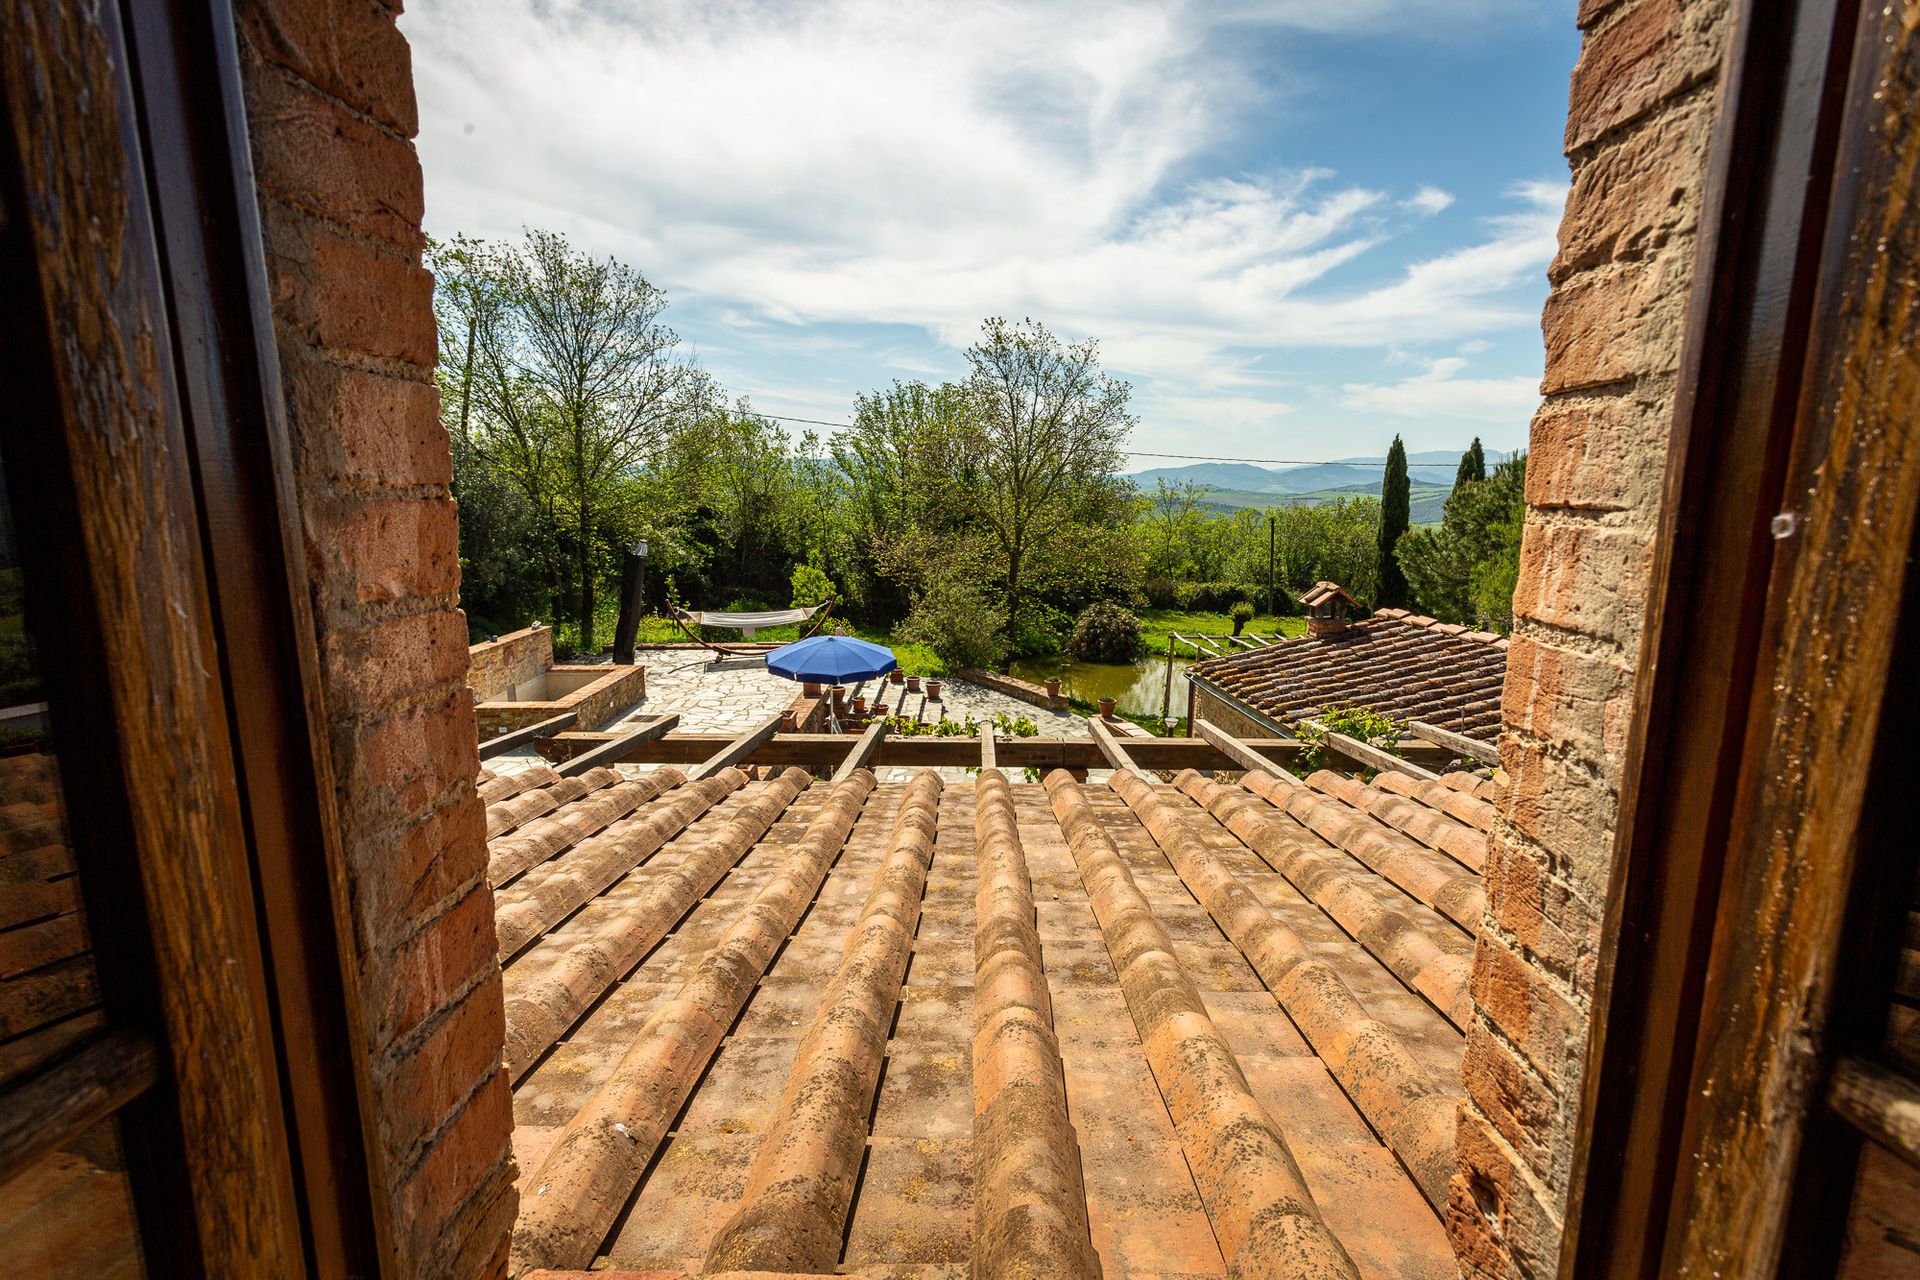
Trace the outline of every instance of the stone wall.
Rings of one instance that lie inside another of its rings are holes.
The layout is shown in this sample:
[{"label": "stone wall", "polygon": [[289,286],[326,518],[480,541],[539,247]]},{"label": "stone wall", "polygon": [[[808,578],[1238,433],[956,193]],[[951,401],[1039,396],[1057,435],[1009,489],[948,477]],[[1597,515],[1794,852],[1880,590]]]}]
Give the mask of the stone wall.
[{"label": "stone wall", "polygon": [[537,624],[528,628],[506,634],[484,643],[470,646],[467,680],[477,701],[498,700],[512,687],[554,667],[554,655],[551,629]]},{"label": "stone wall", "polygon": [[353,975],[370,1062],[373,1190],[394,1251],[385,1273],[403,1277],[500,1277],[515,1207],[507,1081],[499,1063],[505,1028],[480,806],[475,793],[476,731],[469,691],[449,450],[432,376],[437,343],[422,249],[423,182],[412,143],[417,121],[409,51],[389,6],[370,0],[239,0],[236,15],[275,326],[292,437],[298,506],[324,682],[324,711],[347,866]]},{"label": "stone wall", "polygon": [[1289,735],[1279,733],[1272,725],[1255,719],[1237,709],[1207,687],[1195,681],[1190,681],[1191,701],[1191,722],[1206,720],[1222,731],[1233,737],[1245,739],[1258,739]]},{"label": "stone wall", "polygon": [[1070,700],[1064,692],[1049,696],[1045,686],[1027,681],[1008,675],[986,671],[978,668],[961,668],[957,673],[959,678],[1034,705],[1057,711],[1066,711],[1070,705]]},{"label": "stone wall", "polygon": [[1485,872],[1488,907],[1473,970],[1474,1021],[1466,1041],[1464,1106],[1447,1224],[1467,1276],[1554,1274],[1565,1211],[1596,962],[1636,663],[1660,503],[1726,21],[1726,0],[1584,0],[1577,14],[1585,39],[1572,80],[1565,142],[1574,175],[1543,317],[1546,398],[1532,425],[1524,535],[1505,690],[1501,753],[1509,784]]}]

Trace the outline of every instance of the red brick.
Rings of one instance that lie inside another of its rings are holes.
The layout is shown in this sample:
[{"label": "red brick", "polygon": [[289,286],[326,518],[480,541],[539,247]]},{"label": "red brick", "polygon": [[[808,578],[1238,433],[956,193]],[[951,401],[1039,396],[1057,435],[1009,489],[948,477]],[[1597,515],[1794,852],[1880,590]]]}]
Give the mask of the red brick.
[{"label": "red brick", "polygon": [[1722,58],[1727,0],[1645,0],[1624,9],[1588,34],[1572,76],[1565,146],[1569,154],[1716,74]]},{"label": "red brick", "polygon": [[1662,492],[1671,430],[1671,380],[1660,378],[1637,383],[1633,393],[1575,400],[1550,400],[1542,405],[1531,426],[1526,478],[1526,500],[1530,506],[1571,508],[1593,511],[1655,511]]},{"label": "red brick", "polygon": [[321,221],[276,201],[265,204],[270,283],[275,317],[309,344],[335,351],[390,359],[429,369],[436,363],[438,337],[431,305],[433,278],[411,255],[347,237]]},{"label": "red brick", "polygon": [[1472,1275],[1547,1277],[1557,1274],[1558,1251],[1562,1230],[1558,1199],[1527,1176],[1516,1157],[1506,1148],[1486,1120],[1469,1107],[1463,1108],[1455,1142],[1462,1173],[1453,1180],[1445,1223],[1465,1273]]},{"label": "red brick", "polygon": [[1556,1092],[1570,1097],[1576,1089],[1585,1047],[1586,1015],[1521,958],[1496,940],[1483,935],[1477,943],[1470,988],[1475,1006],[1494,1024]]},{"label": "red brick", "polygon": [[423,1256],[417,1269],[409,1273],[437,1280],[506,1280],[511,1230],[518,1208],[518,1191],[513,1182],[518,1171],[510,1160],[505,1166],[489,1172],[480,1188],[456,1213],[453,1219],[435,1232],[431,1238],[419,1242]]},{"label": "red brick", "polygon": [[346,224],[360,232],[390,242],[406,254],[417,254],[424,244],[421,223],[424,211],[423,179],[415,150],[405,138],[355,115],[304,81],[279,69],[260,66],[247,76],[249,119],[253,126],[255,174],[259,188],[268,196]]},{"label": "red brick", "polygon": [[380,1054],[388,1052],[386,1047],[406,1040],[424,1023],[477,981],[498,976],[492,890],[483,884],[450,910],[400,943],[386,942],[370,929],[375,949],[368,968],[375,979],[367,991],[376,1003],[376,1024],[373,1038]]},{"label": "red brick", "polygon": [[1568,881],[1537,862],[1530,848],[1510,838],[1497,838],[1490,842],[1484,880],[1488,918],[1533,961],[1570,984],[1576,992],[1590,994],[1601,930],[1601,912]]},{"label": "red brick", "polygon": [[451,609],[394,618],[361,627],[337,626],[322,636],[321,653],[324,680],[330,697],[347,701],[362,711],[373,711],[455,682],[464,683],[467,661],[466,629],[463,617]]},{"label": "red brick", "polygon": [[1609,263],[1645,259],[1678,237],[1691,235],[1697,229],[1712,122],[1711,102],[1701,98],[1597,149],[1577,168],[1561,224],[1559,252],[1549,270],[1549,279],[1559,282],[1578,272]]},{"label": "red brick", "polygon": [[[459,686],[435,701],[365,722],[335,724],[334,757],[349,831],[363,836],[424,815],[458,780],[478,774],[477,738],[470,694]],[[356,870],[379,872],[379,864],[364,865],[356,858]]]},{"label": "red brick", "polygon": [[397,1193],[402,1220],[412,1224],[416,1240],[429,1250],[463,1205],[485,1188],[490,1174],[511,1162],[508,1148],[512,1122],[511,1098],[504,1069],[479,1092],[433,1144]]},{"label": "red brick", "polygon": [[1504,724],[1540,739],[1555,742],[1557,750],[1577,752],[1594,761],[1618,759],[1624,751],[1632,714],[1632,676],[1624,660],[1603,658],[1544,643],[1524,633],[1511,637],[1502,702]]},{"label": "red brick", "polygon": [[453,477],[449,436],[439,417],[439,392],[424,373],[412,379],[371,372],[338,363],[309,349],[299,334],[283,329],[281,342],[283,375],[298,469],[303,477],[358,486],[447,486]]},{"label": "red brick", "polygon": [[420,820],[366,840],[371,856],[363,860],[379,872],[367,877],[364,891],[371,919],[390,920],[398,930],[409,930],[419,920],[444,910],[451,896],[478,883],[486,868],[484,808],[475,795],[467,793]]},{"label": "red brick", "polygon": [[1502,759],[1509,777],[1501,812],[1514,832],[1551,853],[1570,881],[1595,900],[1604,900],[1617,805],[1617,782],[1612,771],[1601,764],[1558,755],[1551,748],[1526,743]]},{"label": "red brick", "polygon": [[1605,387],[1648,375],[1674,373],[1684,335],[1684,313],[1691,268],[1691,251],[1677,242],[1652,259],[1619,265],[1563,283],[1550,294],[1541,316],[1547,356],[1541,390],[1545,396]]},{"label": "red brick", "polygon": [[1515,617],[1610,641],[1628,655],[1634,652],[1638,643],[1651,564],[1651,536],[1637,531],[1578,524],[1528,524],[1524,531],[1514,606]]},{"label": "red brick", "polygon": [[1544,1185],[1565,1185],[1570,1175],[1574,1131],[1572,1117],[1564,1102],[1504,1044],[1478,1028],[1468,1034],[1461,1073],[1469,1098]]},{"label": "red brick", "polygon": [[418,130],[418,118],[409,47],[395,25],[392,12],[371,0],[243,0],[236,12],[241,35],[259,56],[290,70],[353,107],[411,138]]},{"label": "red brick", "polygon": [[495,972],[448,1012],[423,1041],[385,1071],[381,1087],[397,1101],[405,1101],[392,1112],[384,1137],[385,1153],[393,1168],[411,1167],[429,1137],[441,1128],[482,1082],[500,1069],[504,1034],[502,980]]},{"label": "red brick", "polygon": [[319,600],[324,609],[354,611],[357,606],[403,602],[432,597],[454,597],[459,585],[457,508],[451,498],[387,498],[327,496],[308,504],[308,553],[316,578],[326,587]]}]

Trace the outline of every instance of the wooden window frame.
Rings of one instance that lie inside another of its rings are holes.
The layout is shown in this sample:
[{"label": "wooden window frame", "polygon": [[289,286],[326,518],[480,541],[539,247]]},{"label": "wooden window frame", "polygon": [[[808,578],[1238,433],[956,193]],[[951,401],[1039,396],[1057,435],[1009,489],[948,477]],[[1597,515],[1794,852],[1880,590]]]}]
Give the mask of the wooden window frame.
[{"label": "wooden window frame", "polygon": [[158,1047],[154,1088],[131,1091],[121,1126],[151,1275],[379,1275],[392,1255],[375,1161],[368,1070],[351,949],[345,879],[246,125],[234,17],[223,0],[85,5],[32,0],[0,11],[0,247],[0,357],[19,421],[37,426],[9,443],[9,473],[33,522],[27,600],[48,652],[48,699],[108,1023],[107,1035],[42,1070],[32,1085],[57,1091],[112,1036]]},{"label": "wooden window frame", "polygon": [[1912,682],[1894,659],[1897,629],[1911,645],[1915,599],[1906,589],[1920,483],[1920,436],[1909,413],[1874,416],[1871,398],[1891,344],[1920,345],[1920,331],[1864,328],[1851,300],[1886,257],[1882,224],[1892,199],[1913,199],[1881,161],[1876,92],[1894,59],[1913,57],[1890,10],[1835,0],[1735,3],[1684,350],[1672,448],[1625,769],[1560,1265],[1570,1277],[1816,1273],[1832,1268],[1852,1165],[1821,1104],[1827,1073],[1848,1045],[1857,999],[1837,1007],[1844,931],[1861,923],[1884,862],[1867,810],[1868,785],[1912,751],[1882,730],[1882,706],[1912,706]]}]

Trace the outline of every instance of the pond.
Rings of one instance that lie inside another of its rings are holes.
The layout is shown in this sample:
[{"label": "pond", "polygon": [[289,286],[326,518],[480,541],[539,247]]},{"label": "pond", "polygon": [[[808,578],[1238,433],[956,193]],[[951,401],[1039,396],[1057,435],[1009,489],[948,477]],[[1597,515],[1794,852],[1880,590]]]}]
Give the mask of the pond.
[{"label": "pond", "polygon": [[[1168,661],[1164,655],[1144,657],[1129,664],[1083,662],[1062,655],[1024,659],[1013,661],[1011,675],[1037,683],[1059,676],[1063,693],[1092,704],[1104,697],[1114,697],[1118,711],[1139,715],[1159,715],[1165,697]],[[1188,659],[1173,660],[1171,714],[1176,717],[1186,714],[1185,670],[1192,664]]]}]

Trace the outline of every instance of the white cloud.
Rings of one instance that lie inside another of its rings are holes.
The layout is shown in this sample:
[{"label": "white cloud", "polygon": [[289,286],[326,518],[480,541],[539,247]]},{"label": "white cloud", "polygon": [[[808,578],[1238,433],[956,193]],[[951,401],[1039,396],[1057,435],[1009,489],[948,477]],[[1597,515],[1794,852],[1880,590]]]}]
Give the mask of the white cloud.
[{"label": "white cloud", "polygon": [[1472,378],[1456,377],[1469,366],[1466,358],[1457,356],[1432,359],[1424,372],[1390,384],[1347,384],[1339,404],[1344,409],[1410,418],[1446,417],[1486,422],[1508,426],[1525,425],[1540,401],[1539,381],[1536,377]]},{"label": "white cloud", "polygon": [[1454,202],[1452,193],[1424,184],[1403,200],[1317,170],[1194,178],[1195,163],[1276,92],[1247,66],[1238,33],[1251,26],[1402,38],[1491,14],[1538,10],[1541,0],[1428,0],[1415,21],[1388,0],[1219,4],[1190,0],[1126,0],[1091,11],[1072,0],[854,0],[802,6],[738,0],[655,0],[623,7],[573,0],[415,0],[402,21],[413,47],[431,230],[511,237],[525,224],[567,231],[586,247],[640,264],[680,304],[696,304],[728,325],[731,364],[753,345],[803,355],[808,330],[846,324],[910,326],[954,350],[973,340],[983,315],[1036,316],[1066,335],[1100,335],[1109,367],[1148,383],[1167,407],[1272,393],[1251,352],[1449,343],[1535,324],[1564,184],[1527,183],[1508,192],[1514,211],[1481,224],[1453,220],[1471,238],[1408,263],[1398,240]]}]

